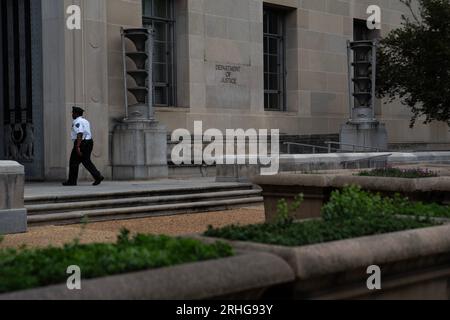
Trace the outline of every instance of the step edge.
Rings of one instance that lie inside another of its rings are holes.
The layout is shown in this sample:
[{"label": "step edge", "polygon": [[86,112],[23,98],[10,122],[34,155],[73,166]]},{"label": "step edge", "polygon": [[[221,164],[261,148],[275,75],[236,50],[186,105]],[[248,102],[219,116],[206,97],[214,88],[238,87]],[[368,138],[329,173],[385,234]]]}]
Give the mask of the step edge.
[{"label": "step edge", "polygon": [[48,210],[68,209],[80,207],[87,207],[91,205],[95,205],[98,207],[118,204],[122,205],[136,203],[134,202],[148,203],[152,203],[176,201],[185,201],[191,199],[207,199],[215,197],[228,198],[239,196],[255,196],[263,194],[258,190],[241,190],[239,191],[213,192],[193,194],[179,195],[165,196],[143,197],[131,198],[115,199],[111,199],[95,201],[60,203],[36,204],[34,205],[25,205],[25,208],[30,212],[38,212]]},{"label": "step edge", "polygon": [[28,202],[43,201],[48,200],[53,201],[69,199],[80,199],[91,198],[108,197],[127,196],[131,195],[159,193],[172,192],[181,192],[198,191],[216,189],[226,189],[230,190],[244,188],[251,190],[254,188],[254,185],[250,183],[239,183],[235,184],[221,186],[219,185],[210,186],[178,188],[170,189],[163,189],[157,190],[153,189],[149,190],[134,190],[126,191],[108,192],[104,192],[92,194],[74,195],[61,195],[51,196],[47,195],[29,196],[25,195],[24,199],[25,203]]},{"label": "step edge", "polygon": [[235,205],[255,203],[263,203],[263,197],[250,197],[252,198],[235,199],[223,201],[214,201],[191,203],[182,203],[171,205],[165,205],[145,207],[135,207],[130,210],[130,208],[121,208],[126,210],[115,209],[114,211],[109,210],[105,213],[106,210],[94,210],[81,213],[77,212],[69,212],[28,216],[28,223],[36,223],[46,221],[54,221],[72,219],[80,219],[86,216],[111,216],[123,214],[135,214],[149,212],[155,212],[163,210],[184,209],[195,207],[213,207],[224,205]]}]

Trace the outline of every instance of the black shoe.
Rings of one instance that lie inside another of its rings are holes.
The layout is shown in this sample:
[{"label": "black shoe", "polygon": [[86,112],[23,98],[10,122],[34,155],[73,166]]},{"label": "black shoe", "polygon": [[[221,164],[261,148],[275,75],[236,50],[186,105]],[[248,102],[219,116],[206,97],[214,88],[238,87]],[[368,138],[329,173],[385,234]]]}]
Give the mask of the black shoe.
[{"label": "black shoe", "polygon": [[61,184],[64,186],[77,186],[77,184],[75,183],[65,182]]},{"label": "black shoe", "polygon": [[100,178],[96,180],[93,184],[93,186],[97,186],[101,184],[104,180],[105,179],[102,175]]}]

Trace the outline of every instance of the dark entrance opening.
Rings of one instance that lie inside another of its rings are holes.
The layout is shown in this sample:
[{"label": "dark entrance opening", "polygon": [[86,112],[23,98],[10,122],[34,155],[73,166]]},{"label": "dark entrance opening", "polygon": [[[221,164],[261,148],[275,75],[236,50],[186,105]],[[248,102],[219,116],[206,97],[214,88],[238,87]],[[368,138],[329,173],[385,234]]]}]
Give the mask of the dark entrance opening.
[{"label": "dark entrance opening", "polygon": [[42,85],[42,25],[41,0],[0,0],[0,39],[1,43],[0,66],[0,159],[17,161],[25,166],[27,180],[42,180],[44,176],[43,134]]}]

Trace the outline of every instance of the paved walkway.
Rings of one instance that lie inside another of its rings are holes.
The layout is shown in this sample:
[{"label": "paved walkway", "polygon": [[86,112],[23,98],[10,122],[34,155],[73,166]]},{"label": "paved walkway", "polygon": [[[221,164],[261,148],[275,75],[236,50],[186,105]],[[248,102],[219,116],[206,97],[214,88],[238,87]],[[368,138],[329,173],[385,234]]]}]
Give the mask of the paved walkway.
[{"label": "paved walkway", "polygon": [[[221,227],[233,224],[251,224],[264,222],[264,206],[256,206],[217,212],[194,214],[187,214],[149,218],[90,223],[84,226],[80,225],[31,227],[26,234],[8,235],[0,244],[0,248],[18,248],[24,245],[31,247],[61,246],[80,238],[82,243],[103,242],[114,242],[121,229],[125,228],[134,233],[157,234],[164,234],[173,236],[197,233],[201,233],[207,230],[208,226]],[[64,187],[59,183],[26,183],[25,188],[25,198],[29,200],[36,200],[40,198],[67,197],[91,195],[95,196],[104,194],[149,191],[170,191],[176,194],[177,190],[184,189],[191,191],[197,189],[206,189],[216,187],[236,186],[238,183],[216,183],[214,178],[191,178],[189,179],[171,179],[148,181],[117,182],[105,181],[101,186],[93,187],[90,182],[81,182],[77,187]]]},{"label": "paved walkway", "polygon": [[19,248],[24,245],[28,247],[35,247],[60,246],[80,238],[81,243],[90,243],[94,242],[106,243],[115,242],[118,234],[123,227],[134,233],[154,234],[158,235],[163,234],[174,236],[180,235],[201,233],[207,230],[209,225],[216,227],[222,227],[233,224],[245,225],[259,223],[263,223],[265,219],[263,206],[236,209],[228,211],[160,217],[142,219],[94,223],[83,226],[79,225],[61,226],[39,227],[29,228],[29,233],[5,236],[4,241],[0,245],[0,249],[5,248]]},{"label": "paved walkway", "polygon": [[188,179],[174,179],[143,181],[142,182],[136,181],[129,182],[105,181],[99,186],[95,187],[91,186],[92,182],[80,182],[78,186],[74,187],[64,187],[59,183],[27,183],[25,186],[25,198],[45,196],[51,195],[52,196],[68,196],[88,194],[102,194],[114,192],[142,191],[173,190],[189,188],[197,188],[221,186],[236,185],[236,183],[219,183],[215,182],[215,178],[192,178]]}]

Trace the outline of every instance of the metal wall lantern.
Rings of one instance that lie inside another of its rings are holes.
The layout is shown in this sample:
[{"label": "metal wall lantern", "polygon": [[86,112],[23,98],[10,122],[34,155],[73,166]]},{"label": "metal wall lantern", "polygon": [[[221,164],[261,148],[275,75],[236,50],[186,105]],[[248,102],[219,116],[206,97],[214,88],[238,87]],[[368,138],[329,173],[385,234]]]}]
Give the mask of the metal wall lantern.
[{"label": "metal wall lantern", "polygon": [[[139,28],[127,29],[121,28],[123,64],[124,88],[126,115],[125,122],[136,121],[155,121],[153,103],[153,85],[152,76],[153,54],[153,30],[150,28]],[[127,39],[133,43],[135,51],[128,51],[126,41]],[[131,94],[137,102],[131,105],[127,94]],[[128,68],[127,59],[133,61],[135,68]],[[129,85],[129,78],[134,79],[134,85]]]},{"label": "metal wall lantern", "polygon": [[376,81],[376,59],[377,41],[365,40],[361,41],[347,42],[348,60],[349,88],[349,97],[350,123],[359,124],[372,124],[377,122],[375,115],[375,105],[376,99],[375,95]]}]

